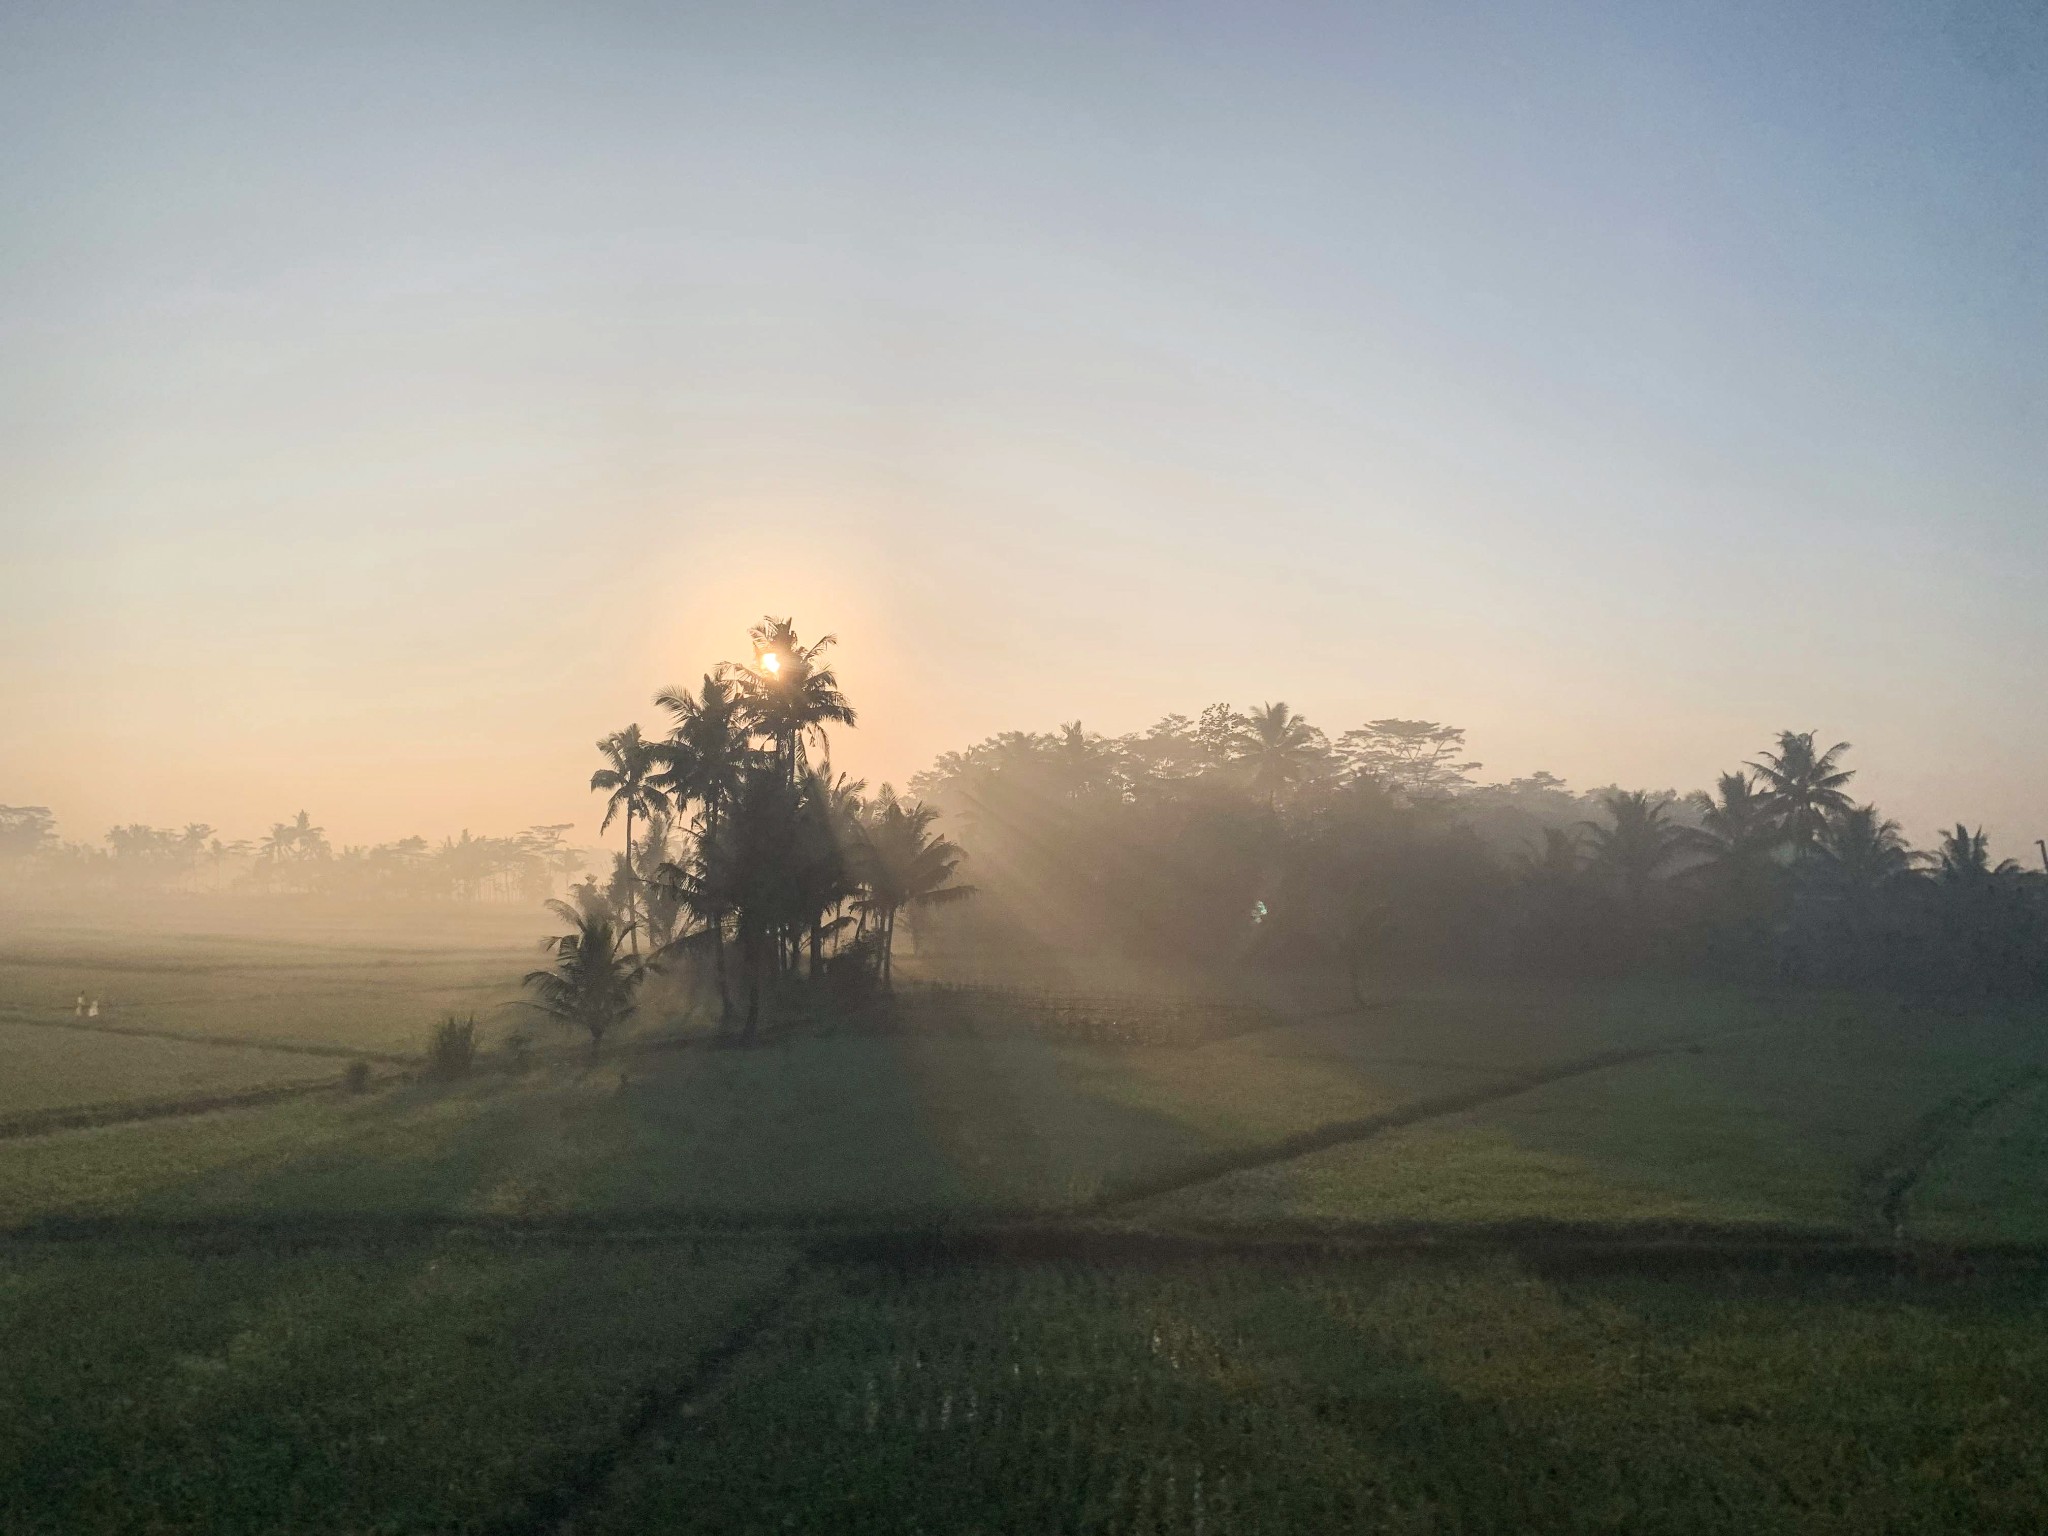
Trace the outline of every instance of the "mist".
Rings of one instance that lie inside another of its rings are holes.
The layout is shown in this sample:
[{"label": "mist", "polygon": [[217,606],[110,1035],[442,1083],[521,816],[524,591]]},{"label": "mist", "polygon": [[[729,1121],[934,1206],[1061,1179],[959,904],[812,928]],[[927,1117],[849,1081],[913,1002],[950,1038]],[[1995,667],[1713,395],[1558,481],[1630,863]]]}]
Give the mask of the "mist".
[{"label": "mist", "polygon": [[0,1532],[646,1532],[1974,1532],[2048,1530],[2048,606],[2047,11],[2015,0],[1758,6],[1146,4],[0,7],[0,1292]]}]

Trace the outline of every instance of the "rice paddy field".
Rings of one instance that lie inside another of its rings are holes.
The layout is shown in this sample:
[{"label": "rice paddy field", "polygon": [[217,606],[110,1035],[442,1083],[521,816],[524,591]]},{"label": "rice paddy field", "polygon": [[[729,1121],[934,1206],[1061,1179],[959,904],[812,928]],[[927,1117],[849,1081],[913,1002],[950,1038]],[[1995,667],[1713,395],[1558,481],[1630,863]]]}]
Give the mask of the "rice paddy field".
[{"label": "rice paddy field", "polygon": [[[180,926],[40,919],[0,927],[0,1532],[220,1531],[2031,1531],[2048,1517],[2048,1019],[2024,1007],[1640,986],[1386,985],[1363,1009],[1322,978],[1152,976],[1079,966],[995,981],[910,962],[897,1000],[840,1014],[801,1009],[754,1049],[726,1048],[680,989],[593,1060],[515,1007],[542,920],[504,911],[377,921],[283,913]],[[448,1011],[478,1016],[487,1048],[471,1075],[440,1083],[416,1070],[428,1029]]]}]

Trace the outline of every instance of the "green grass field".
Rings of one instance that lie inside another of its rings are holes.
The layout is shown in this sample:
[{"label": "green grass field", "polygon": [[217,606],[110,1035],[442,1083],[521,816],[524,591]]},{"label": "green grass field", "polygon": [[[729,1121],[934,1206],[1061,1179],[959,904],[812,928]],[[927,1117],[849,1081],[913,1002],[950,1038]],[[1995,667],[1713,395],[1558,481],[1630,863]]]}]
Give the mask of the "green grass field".
[{"label": "green grass field", "polygon": [[295,1081],[335,1078],[340,1064],[273,1050],[235,1048],[0,1022],[0,1128],[52,1111],[233,1092]]},{"label": "green grass field", "polygon": [[[1415,985],[1360,1011],[1315,978],[1004,977],[1001,987],[912,987],[895,1007],[803,1016],[754,1050],[715,1047],[702,1017],[674,1006],[592,1059],[505,1008],[536,952],[509,918],[441,928],[289,925],[233,936],[50,925],[0,941],[0,1481],[0,1531],[691,1530],[715,1531],[2026,1530],[2048,1523],[2048,1347],[2039,1342],[2048,1238],[2048,1020],[2024,1011],[1673,988]],[[406,1075],[436,1017],[454,1009],[552,1045],[516,1072],[500,1050],[453,1084]],[[127,1107],[141,1118],[39,1131],[31,1116]],[[277,1103],[201,1109],[219,1095],[310,1082]],[[379,1058],[370,1092],[346,1092],[340,1070],[356,1055]],[[102,998],[101,1030],[71,1028],[78,990]]]}]

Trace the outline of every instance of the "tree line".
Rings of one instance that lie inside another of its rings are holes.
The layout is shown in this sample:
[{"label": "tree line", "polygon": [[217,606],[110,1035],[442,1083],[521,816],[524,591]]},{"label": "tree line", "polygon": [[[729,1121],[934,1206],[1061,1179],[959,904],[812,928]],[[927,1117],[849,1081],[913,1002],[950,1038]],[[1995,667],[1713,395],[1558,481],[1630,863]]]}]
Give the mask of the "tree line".
[{"label": "tree line", "polygon": [[536,825],[511,836],[473,836],[468,830],[435,844],[420,835],[374,845],[334,845],[304,809],[291,820],[275,822],[262,839],[225,839],[211,824],[194,822],[176,830],[137,823],[112,827],[100,846],[60,840],[49,808],[0,806],[0,871],[45,890],[297,894],[347,900],[541,901],[583,868],[584,856],[565,841],[572,824]]},{"label": "tree line", "polygon": [[1481,785],[1461,729],[1426,720],[1377,719],[1332,739],[1283,703],[1240,712],[1225,704],[1111,739],[1071,722],[1052,732],[1007,732],[943,757],[910,785],[954,825],[988,899],[952,926],[959,943],[1027,942],[1192,963],[1227,956],[1254,963],[1341,965],[1360,987],[1373,973],[1442,970],[1588,975],[1652,972],[1826,985],[2023,992],[2048,988],[2048,877],[1991,855],[1983,831],[1958,823],[1925,851],[1910,847],[1897,822],[1853,796],[1848,744],[1821,745],[1813,732],[1788,731],[1699,794],[1605,788],[1580,795],[1549,773]]}]

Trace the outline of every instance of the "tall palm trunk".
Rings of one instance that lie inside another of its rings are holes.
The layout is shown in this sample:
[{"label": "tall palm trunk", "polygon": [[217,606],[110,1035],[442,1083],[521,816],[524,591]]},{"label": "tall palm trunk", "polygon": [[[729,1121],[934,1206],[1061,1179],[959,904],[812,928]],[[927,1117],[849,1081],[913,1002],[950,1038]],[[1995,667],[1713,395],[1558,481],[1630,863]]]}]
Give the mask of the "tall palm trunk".
[{"label": "tall palm trunk", "polygon": [[[714,970],[720,997],[721,1025],[729,1025],[734,1017],[735,1010],[729,986],[723,921],[722,916],[713,925]],[[715,793],[707,797],[704,840],[707,845],[716,839],[719,816],[719,802]]]},{"label": "tall palm trunk", "polygon": [[633,956],[637,959],[639,955],[638,936],[638,925],[636,915],[636,890],[637,882],[634,867],[634,809],[630,799],[626,806],[625,831],[626,840],[627,918],[627,929],[631,943]]}]

